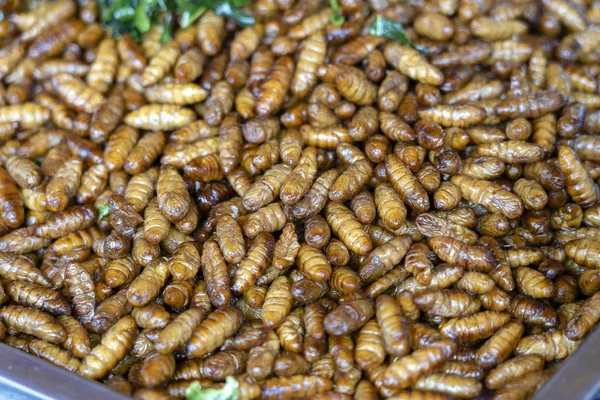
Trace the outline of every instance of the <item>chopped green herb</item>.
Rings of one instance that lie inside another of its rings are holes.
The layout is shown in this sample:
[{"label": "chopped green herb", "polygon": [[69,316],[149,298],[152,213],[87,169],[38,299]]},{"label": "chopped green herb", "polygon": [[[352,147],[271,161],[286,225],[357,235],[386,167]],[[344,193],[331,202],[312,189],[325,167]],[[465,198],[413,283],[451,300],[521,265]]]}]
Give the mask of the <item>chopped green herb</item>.
[{"label": "chopped green herb", "polygon": [[160,38],[160,43],[163,44],[171,40],[172,38],[172,21],[173,15],[174,14],[170,13],[165,17],[165,26],[162,34]]},{"label": "chopped green herb", "polygon": [[385,37],[393,40],[399,43],[413,48],[426,55],[428,50],[421,46],[416,46],[408,37],[401,23],[389,20],[378,15],[370,26],[369,31],[370,35]]},{"label": "chopped green herb", "polygon": [[332,10],[332,15],[330,20],[332,24],[340,25],[344,23],[345,19],[341,11],[340,4],[339,6],[338,0],[329,0],[329,3]]},{"label": "chopped green herb", "polygon": [[43,157],[39,156],[35,158],[34,162],[39,166],[41,166],[42,162],[42,158]]},{"label": "chopped green herb", "polygon": [[231,376],[226,377],[225,385],[220,389],[214,389],[210,388],[202,389],[199,383],[197,382],[192,383],[186,390],[186,400],[238,400],[238,389],[239,385],[236,379]]},{"label": "chopped green herb", "polygon": [[126,32],[131,34],[134,39],[139,40],[143,34],[149,30],[152,25],[163,25],[164,29],[160,41],[164,43],[172,39],[175,22],[179,21],[179,26],[185,28],[189,26],[203,14],[206,9],[212,9],[218,15],[233,19],[243,26],[249,26],[255,23],[253,16],[240,9],[249,3],[249,0],[229,0],[225,1],[219,0],[98,0],[105,27],[112,29],[113,34],[117,37]]},{"label": "chopped green herb", "polygon": [[207,7],[197,7],[185,2],[185,0],[181,0],[184,2],[180,6],[183,10],[181,14],[180,23],[181,28],[187,28],[193,23],[206,11]]},{"label": "chopped green herb", "polygon": [[109,215],[110,211],[110,209],[108,204],[104,204],[98,208],[98,221],[100,221],[104,218]]}]

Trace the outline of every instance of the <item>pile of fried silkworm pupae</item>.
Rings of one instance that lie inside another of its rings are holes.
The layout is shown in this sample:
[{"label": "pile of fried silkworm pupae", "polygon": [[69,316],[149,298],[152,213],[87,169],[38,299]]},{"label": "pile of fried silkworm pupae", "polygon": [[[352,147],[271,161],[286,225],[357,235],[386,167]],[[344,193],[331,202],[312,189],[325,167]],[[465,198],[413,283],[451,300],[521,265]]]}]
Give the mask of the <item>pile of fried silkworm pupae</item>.
[{"label": "pile of fried silkworm pupae", "polygon": [[[222,388],[227,377],[236,378],[239,399],[432,399],[488,397],[503,399],[528,399],[549,380],[556,362],[573,354],[600,318],[600,91],[600,4],[582,0],[414,0],[340,0],[344,24],[331,24],[332,10],[324,0],[256,0],[244,8],[257,22],[245,28],[208,10],[190,27],[174,31],[173,39],[161,45],[162,26],[153,26],[137,44],[128,34],[116,39],[103,27],[94,1],[58,0],[15,12],[6,1],[5,19],[0,22],[0,161],[0,336],[4,343],[140,399],[183,398],[189,385],[198,381],[202,388]],[[369,26],[379,16],[405,26],[408,43],[369,34]]]}]

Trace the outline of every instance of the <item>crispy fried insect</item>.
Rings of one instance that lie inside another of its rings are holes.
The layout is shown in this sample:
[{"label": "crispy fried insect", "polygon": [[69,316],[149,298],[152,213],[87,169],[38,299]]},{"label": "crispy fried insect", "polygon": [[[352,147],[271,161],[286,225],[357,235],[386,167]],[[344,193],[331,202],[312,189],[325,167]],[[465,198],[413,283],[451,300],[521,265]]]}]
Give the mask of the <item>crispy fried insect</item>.
[{"label": "crispy fried insect", "polygon": [[300,270],[310,279],[320,282],[324,282],[328,280],[332,271],[331,266],[325,255],[320,250],[302,242],[297,257],[297,263]]},{"label": "crispy fried insect", "polygon": [[486,369],[490,369],[502,363],[509,356],[516,346],[524,331],[524,328],[522,324],[518,322],[510,322],[500,329],[477,350],[477,364]]},{"label": "crispy fried insect", "polygon": [[395,71],[388,71],[378,90],[378,103],[379,109],[383,112],[392,113],[397,110],[408,88],[408,79],[403,75]]},{"label": "crispy fried insect", "polygon": [[570,195],[576,203],[583,207],[588,207],[593,205],[598,201],[599,195],[597,186],[593,182],[589,174],[575,153],[571,148],[564,146],[560,146],[558,154],[558,165],[560,169],[565,177],[565,184]]},{"label": "crispy fried insect", "polygon": [[267,400],[282,399],[290,399],[298,397],[312,397],[319,393],[327,392],[333,388],[334,383],[329,379],[323,378],[319,376],[301,375],[297,375],[290,377],[276,377],[268,379],[261,384],[262,398]]},{"label": "crispy fried insect", "polygon": [[379,325],[376,319],[373,319],[366,323],[359,332],[357,337],[355,353],[355,357],[356,361],[361,368],[365,370],[383,363],[385,359],[385,352],[384,345]]},{"label": "crispy fried insect", "polygon": [[64,284],[74,309],[75,313],[80,321],[85,324],[90,323],[94,315],[95,301],[96,301],[93,281],[88,271],[82,268],[81,264],[72,263],[67,265],[64,271]]},{"label": "crispy fried insect", "polygon": [[378,324],[381,328],[381,335],[386,351],[394,356],[401,357],[407,354],[410,350],[410,341],[409,328],[406,320],[403,314],[401,306],[390,295],[380,295],[376,300],[376,311]]},{"label": "crispy fried insect", "polygon": [[373,167],[369,161],[365,159],[355,162],[339,176],[329,190],[329,200],[337,202],[344,202],[351,199],[360,192],[371,176],[373,171]]},{"label": "crispy fried insect", "polygon": [[371,223],[375,218],[377,211],[374,199],[372,194],[365,190],[363,190],[351,199],[351,208],[358,221],[364,224]]},{"label": "crispy fried insect", "polygon": [[433,338],[428,344],[419,348],[412,353],[402,357],[391,364],[383,374],[383,385],[390,388],[397,389],[405,389],[417,382],[420,377],[432,372],[436,368],[441,365],[449,358],[456,353],[456,345],[450,339],[442,338],[438,336]]},{"label": "crispy fried insect", "polygon": [[482,391],[482,385],[476,379],[472,378],[463,377],[455,375],[442,373],[435,373],[425,377],[420,378],[414,385],[415,389],[426,391],[434,391],[445,393],[449,395],[464,398],[471,398],[476,396]]},{"label": "crispy fried insect", "polygon": [[255,238],[260,232],[275,232],[283,228],[288,220],[288,216],[287,212],[280,203],[272,203],[264,207],[249,215],[247,221],[244,226],[244,232],[247,237],[251,239]]},{"label": "crispy fried insect", "polygon": [[490,311],[484,311],[466,317],[454,318],[444,322],[439,326],[440,333],[445,336],[454,339],[459,344],[471,342],[489,337],[493,334],[510,320],[510,314],[506,313],[498,313]]},{"label": "crispy fried insect", "polygon": [[34,233],[41,238],[47,237],[55,239],[81,229],[85,229],[89,227],[95,222],[96,214],[92,206],[74,206],[59,212],[49,218],[44,224],[37,226]]},{"label": "crispy fried insect", "polygon": [[143,307],[133,307],[131,314],[140,328],[149,329],[163,328],[170,323],[171,317],[164,307],[156,303],[151,303]]},{"label": "crispy fried insect", "polygon": [[154,387],[159,386],[169,380],[175,371],[176,366],[175,363],[175,356],[172,354],[163,354],[153,351],[147,354],[142,363],[139,371],[142,383],[147,387]]},{"label": "crispy fried insect", "polygon": [[477,312],[480,307],[480,302],[465,292],[448,289],[433,291],[427,291],[420,293],[415,293],[414,302],[419,309],[427,314],[445,317],[456,317],[465,316]]},{"label": "crispy fried insect", "polygon": [[528,267],[519,267],[514,270],[514,274],[515,282],[519,291],[524,294],[536,298],[548,298],[552,296],[554,292],[554,287],[551,280],[540,272]]},{"label": "crispy fried insect", "polygon": [[54,27],[42,33],[29,47],[27,53],[28,56],[34,59],[42,59],[46,57],[51,57],[59,55],[68,44],[74,41],[85,26],[81,20],[71,20]]},{"label": "crispy fried insect", "polygon": [[281,186],[280,197],[284,204],[291,205],[298,203],[302,197],[308,193],[315,178],[317,170],[317,153],[315,147],[307,147],[302,153],[294,169],[287,177]]},{"label": "crispy fried insect", "polygon": [[324,218],[319,215],[315,215],[307,220],[304,227],[304,236],[306,243],[313,247],[321,249],[328,243],[331,235],[330,227],[327,223]]},{"label": "crispy fried insect", "polygon": [[598,257],[600,250],[600,242],[590,239],[582,238],[574,240],[568,242],[565,247],[565,251],[567,256],[577,263],[588,268],[597,268],[600,263]]},{"label": "crispy fried insect", "polygon": [[167,260],[164,256],[153,261],[145,267],[143,271],[136,277],[127,290],[127,298],[130,303],[135,306],[144,306],[159,295],[160,291],[165,284],[170,274]]},{"label": "crispy fried insect", "polygon": [[491,371],[485,381],[486,387],[490,389],[498,389],[506,383],[519,380],[519,378],[525,375],[529,372],[538,371],[544,368],[544,359],[538,355],[522,355],[511,358],[499,365]]},{"label": "crispy fried insect", "polygon": [[370,238],[355,218],[351,211],[346,208],[343,204],[329,202],[326,207],[325,212],[327,221],[336,236],[353,252],[360,255],[365,255],[369,253],[373,247]]},{"label": "crispy fried insect", "polygon": [[386,158],[386,168],[391,185],[400,196],[404,202],[416,212],[423,212],[429,210],[429,198],[426,191],[410,171],[400,160],[396,155],[388,155]]},{"label": "crispy fried insect", "polygon": [[187,343],[186,347],[186,351],[190,357],[198,358],[214,350],[223,344],[224,341],[238,330],[242,324],[243,320],[243,314],[239,309],[233,306],[226,306],[211,313],[194,331],[191,338]]},{"label": "crispy fried insect", "polygon": [[0,167],[0,212],[2,216],[1,219],[3,223],[10,228],[15,228],[21,225],[24,219],[24,213],[25,213],[22,196],[19,190],[10,176],[8,171]]},{"label": "crispy fried insect", "polygon": [[291,294],[291,285],[289,279],[283,276],[275,278],[268,291],[263,306],[262,319],[264,326],[268,328],[278,328],[283,322],[291,310],[293,301]]},{"label": "crispy fried insect", "polygon": [[371,300],[365,299],[358,299],[347,302],[341,305],[328,314],[325,318],[324,323],[325,330],[328,334],[337,336],[349,334],[359,329],[369,320],[373,317],[375,311]]},{"label": "crispy fried insect", "polygon": [[294,69],[294,65],[292,59],[288,55],[277,59],[273,65],[269,74],[262,84],[257,96],[256,105],[256,111],[258,115],[263,117],[271,115],[280,110],[283,105],[285,96],[290,86]]},{"label": "crispy fried insect", "polygon": [[369,81],[366,75],[362,70],[352,67],[339,68],[338,67],[335,74],[335,81],[336,87],[342,97],[355,104],[362,106],[369,105],[375,102],[377,94],[377,87]]},{"label": "crispy fried insect", "polygon": [[178,59],[174,67],[174,75],[180,82],[189,83],[195,80],[202,74],[204,64],[206,63],[206,57],[198,48],[191,48],[182,54]]},{"label": "crispy fried insect", "polygon": [[19,186],[23,187],[32,188],[40,184],[41,180],[41,172],[39,167],[34,162],[27,159],[16,156],[10,156],[5,163],[6,170],[8,173]]},{"label": "crispy fried insect", "polygon": [[111,296],[106,298],[96,307],[92,321],[92,329],[97,332],[104,332],[118,320],[124,316],[130,313],[133,307],[128,303],[126,291],[122,290]]},{"label": "crispy fried insect", "polygon": [[224,173],[228,173],[232,172],[239,162],[241,156],[242,146],[242,133],[241,128],[237,121],[234,117],[228,116],[223,121],[219,129],[219,153],[220,163]]},{"label": "crispy fried insect", "polygon": [[162,354],[166,354],[170,353],[182,345],[191,338],[193,332],[200,323],[207,313],[203,310],[198,308],[191,308],[174,318],[160,333],[155,343],[155,347],[158,352]]},{"label": "crispy fried insect", "polygon": [[13,305],[3,307],[0,311],[0,318],[4,324],[8,328],[34,336],[51,343],[62,344],[65,340],[67,335],[63,326],[54,319],[50,314],[27,307]]},{"label": "crispy fried insect", "polygon": [[68,302],[56,291],[38,285],[34,283],[23,281],[10,281],[5,283],[6,292],[15,302],[21,305],[34,308],[48,312],[55,315],[67,315],[71,313],[71,308]]},{"label": "crispy fried insect", "polygon": [[64,102],[77,111],[81,111],[92,114],[98,111],[105,101],[105,98],[99,92],[83,83],[80,79],[71,75],[64,74],[60,73],[52,77],[52,84],[58,95]]},{"label": "crispy fried insect", "polygon": [[157,193],[158,204],[161,211],[171,222],[177,222],[184,218],[189,209],[191,200],[184,182],[176,169],[170,166],[163,166],[160,171],[158,178],[156,189]]},{"label": "crispy fried insect", "polygon": [[556,111],[565,105],[565,100],[561,94],[549,91],[541,91],[535,94],[519,96],[508,99],[501,102],[494,108],[497,115],[503,118],[516,118],[520,117],[527,118],[538,118],[550,112]]},{"label": "crispy fried insect", "polygon": [[231,299],[230,282],[227,266],[219,248],[214,240],[210,239],[204,243],[201,260],[202,264],[203,275],[207,283],[207,292],[213,304],[218,307],[229,303]]},{"label": "crispy fried insect", "polygon": [[68,370],[71,372],[75,372],[80,366],[80,361],[76,358],[71,356],[67,351],[63,350],[57,346],[42,340],[35,339],[28,343],[29,352],[43,359]]},{"label": "crispy fried insect", "polygon": [[390,229],[399,229],[406,219],[406,209],[399,195],[394,191],[390,185],[384,183],[377,186],[374,193],[374,199],[381,222],[386,227]]},{"label": "crispy fried insect", "polygon": [[542,148],[535,144],[517,140],[511,140],[497,143],[484,143],[477,146],[477,154],[485,156],[493,156],[498,158],[507,163],[529,163],[543,160],[544,153]]},{"label": "crispy fried insect", "polygon": [[341,371],[350,371],[352,368],[354,363],[353,356],[354,344],[350,335],[339,335],[335,336],[329,336],[329,355],[333,358],[336,368]]},{"label": "crispy fried insect", "polygon": [[107,93],[112,84],[117,70],[118,62],[118,57],[117,48],[115,40],[111,38],[105,39],[99,44],[95,61],[91,64],[89,72],[86,77],[89,87],[101,93]]},{"label": "crispy fried insect", "polygon": [[223,17],[215,15],[215,13],[209,10],[203,14],[197,25],[197,39],[203,52],[208,55],[213,56],[217,54],[220,50],[222,45],[224,33],[225,20]]},{"label": "crispy fried insect", "polygon": [[274,242],[274,238],[270,233],[262,232],[254,239],[244,259],[240,264],[234,275],[232,290],[237,293],[243,293],[250,286],[254,284],[260,275],[267,267],[273,256]]},{"label": "crispy fried insect", "polygon": [[63,343],[63,346],[72,354],[76,357],[81,358],[85,357],[91,350],[90,338],[86,329],[82,326],[78,320],[73,317],[66,315],[61,315],[57,317],[57,321],[64,326],[66,333],[66,339]]},{"label": "crispy fried insect", "polygon": [[466,175],[459,174],[452,177],[451,182],[458,186],[464,198],[474,202],[483,206],[491,212],[500,212],[508,218],[515,218],[522,214],[523,210],[523,206],[520,198],[515,195],[488,181],[478,180]]},{"label": "crispy fried insect", "polygon": [[123,168],[129,155],[135,146],[139,136],[138,131],[134,128],[124,125],[122,125],[112,134],[106,147],[104,153],[104,161],[109,172],[115,171]]},{"label": "crispy fried insect", "polygon": [[131,35],[125,32],[117,41],[117,48],[120,59],[125,63],[131,68],[136,71],[141,71],[146,67],[147,61],[145,56],[138,44],[134,41]]},{"label": "crispy fried insect", "polygon": [[453,238],[443,237],[434,237],[429,240],[429,244],[433,251],[443,260],[449,263],[456,264],[465,267],[470,270],[486,272],[491,270],[495,263],[496,258],[492,252],[486,248],[471,246]]},{"label": "crispy fried insect", "polygon": [[130,316],[125,316],[112,326],[103,336],[100,343],[91,352],[86,355],[77,371],[78,374],[91,379],[99,379],[103,377],[122,360],[129,351],[133,342],[137,329],[134,319]]},{"label": "crispy fried insect", "polygon": [[164,45],[155,56],[151,58],[148,64],[145,68],[141,77],[141,83],[143,87],[148,87],[158,82],[175,64],[181,53],[180,46],[175,40]]},{"label": "crispy fried insect", "polygon": [[563,359],[576,350],[580,343],[580,341],[573,341],[567,338],[562,330],[534,335],[525,336],[519,341],[515,350],[515,355],[538,355],[544,357],[546,361],[551,361],[557,359]]},{"label": "crispy fried insect", "polygon": [[478,124],[485,120],[486,114],[485,110],[478,106],[470,104],[463,105],[459,104],[457,105],[440,105],[421,110],[418,113],[419,118],[424,119],[428,119],[445,127],[456,127],[463,128]]},{"label": "crispy fried insect", "polygon": [[324,63],[325,59],[326,48],[325,35],[321,32],[317,32],[306,39],[303,44],[303,47],[299,54],[299,61],[292,80],[291,87],[291,92],[295,95],[301,98],[306,97],[312,88],[316,85],[317,81],[316,73],[318,66]]},{"label": "crispy fried insect", "polygon": [[443,75],[438,68],[432,65],[417,51],[410,47],[401,45],[390,41],[384,48],[384,55],[388,63],[405,75],[417,81],[438,86],[442,84],[444,79]]},{"label": "crispy fried insect", "polygon": [[106,267],[104,275],[104,279],[108,286],[112,288],[116,288],[132,282],[139,274],[141,270],[140,266],[130,257],[120,259],[112,260]]},{"label": "crispy fried insect", "polygon": [[[126,124],[136,128],[150,130],[174,130],[182,127],[196,120],[196,114],[192,110],[172,104],[147,104],[127,114],[123,119]],[[141,141],[137,144],[140,145]]]},{"label": "crispy fried insect", "polygon": [[295,231],[295,226],[291,223],[287,223],[283,228],[282,232],[274,247],[273,264],[277,269],[282,270],[289,268],[293,264],[300,249],[300,246],[297,235]]},{"label": "crispy fried insect", "polygon": [[403,235],[394,238],[383,244],[375,248],[363,261],[359,269],[359,275],[363,281],[370,282],[384,275],[393,269],[393,267],[399,263],[407,252],[411,244],[411,238],[407,235]]},{"label": "crispy fried insect", "polygon": [[600,294],[595,294],[584,302],[575,316],[570,320],[565,329],[565,336],[571,340],[582,340],[593,328],[600,319],[600,315],[598,312],[598,299],[600,299]]}]

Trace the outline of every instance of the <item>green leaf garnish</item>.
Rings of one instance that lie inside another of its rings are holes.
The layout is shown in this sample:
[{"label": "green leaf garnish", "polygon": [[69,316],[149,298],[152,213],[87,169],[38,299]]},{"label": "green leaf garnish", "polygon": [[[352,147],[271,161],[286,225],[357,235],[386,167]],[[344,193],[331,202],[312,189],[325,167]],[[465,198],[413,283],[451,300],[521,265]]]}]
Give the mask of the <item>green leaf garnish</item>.
[{"label": "green leaf garnish", "polygon": [[255,18],[240,8],[249,4],[249,0],[121,0],[97,0],[105,26],[111,29],[116,38],[127,32],[138,41],[141,36],[149,30],[152,25],[162,25],[164,29],[160,40],[163,44],[171,39],[177,20],[180,27],[185,28],[193,23],[208,9],[212,9],[218,15],[233,19],[239,24],[245,27],[255,24]]},{"label": "green leaf garnish", "polygon": [[205,12],[207,8],[202,6],[197,8],[194,6],[186,3],[181,7],[185,10],[181,13],[180,25],[183,28],[187,28],[192,24]]},{"label": "green leaf garnish", "polygon": [[163,44],[172,40],[172,17],[173,19],[172,13],[168,13],[165,19],[165,26],[162,34],[160,38],[160,43]]},{"label": "green leaf garnish", "polygon": [[186,390],[186,400],[237,400],[239,393],[239,385],[236,379],[231,376],[227,376],[225,381],[225,385],[220,389],[216,389],[210,388],[202,389],[200,384],[197,382],[192,383]]},{"label": "green leaf garnish", "polygon": [[217,15],[227,17],[235,20],[239,24],[244,27],[250,26],[254,24],[255,20],[253,16],[241,10],[228,2],[222,2],[216,6],[214,10]]},{"label": "green leaf garnish", "polygon": [[345,19],[341,11],[340,4],[339,6],[338,0],[329,0],[329,3],[332,10],[332,15],[330,19],[331,23],[338,25],[344,24],[345,20]]},{"label": "green leaf garnish", "polygon": [[43,157],[39,156],[35,158],[34,162],[39,166],[41,166],[42,162],[42,158]]},{"label": "green leaf garnish", "polygon": [[104,204],[98,208],[98,221],[100,221],[104,218],[110,214],[110,209],[108,204]]},{"label": "green leaf garnish", "polygon": [[146,0],[140,0],[135,8],[134,21],[134,25],[136,29],[140,32],[147,32],[150,28],[151,22],[149,17],[146,13]]},{"label": "green leaf garnish", "polygon": [[369,32],[371,35],[385,37],[404,45],[409,46],[417,50],[423,54],[427,54],[427,49],[421,46],[416,46],[408,37],[401,23],[389,20],[379,15],[378,14],[370,27]]}]

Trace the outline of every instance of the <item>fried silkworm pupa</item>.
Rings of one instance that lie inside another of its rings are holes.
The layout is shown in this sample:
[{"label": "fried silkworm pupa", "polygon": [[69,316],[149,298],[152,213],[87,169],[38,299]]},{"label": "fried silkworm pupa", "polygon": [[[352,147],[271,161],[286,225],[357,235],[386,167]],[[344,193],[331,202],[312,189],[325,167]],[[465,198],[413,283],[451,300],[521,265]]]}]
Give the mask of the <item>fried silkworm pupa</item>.
[{"label": "fried silkworm pupa", "polygon": [[51,343],[61,344],[65,341],[67,334],[63,326],[54,319],[50,314],[27,307],[17,306],[13,305],[3,307],[0,311],[0,319],[8,328],[34,336]]},{"label": "fried silkworm pupa", "polygon": [[7,294],[16,302],[22,305],[31,307],[45,311],[55,315],[69,315],[71,312],[71,308],[67,301],[56,291],[40,286],[30,282],[22,281],[10,281],[5,284]]},{"label": "fried silkworm pupa", "polygon": [[262,396],[264,399],[271,400],[285,398],[303,397],[305,396],[312,397],[319,393],[327,392],[333,388],[333,381],[318,376],[304,375],[296,375],[291,377],[276,377],[266,380],[261,386]]},{"label": "fried silkworm pupa", "polygon": [[[194,331],[191,338],[186,345],[186,350],[190,357],[197,358],[212,351],[222,345],[225,340],[236,332],[242,324],[244,318],[242,313],[237,307],[231,306],[226,306],[211,313]],[[219,332],[218,336],[214,332]]]},{"label": "fried silkworm pupa", "polygon": [[81,322],[85,324],[89,323],[93,318],[96,300],[95,296],[93,280],[89,273],[76,263],[72,263],[67,265],[64,271],[64,284],[67,290],[68,296],[72,302],[75,313]]},{"label": "fried silkworm pupa", "polygon": [[369,253],[373,247],[370,238],[356,219],[351,211],[346,208],[343,204],[337,203],[329,202],[326,207],[325,213],[327,221],[335,235],[353,252],[360,255],[365,255]]},{"label": "fried silkworm pupa", "polygon": [[268,290],[263,305],[262,320],[265,327],[272,328],[276,328],[280,326],[291,310],[293,304],[291,293],[291,284],[288,278],[283,276],[275,278]]},{"label": "fried silkworm pupa", "polygon": [[79,375],[92,379],[99,379],[103,377],[122,360],[130,349],[137,329],[134,319],[130,316],[125,316],[114,324],[103,336],[99,345],[95,347],[86,355],[77,371]]},{"label": "fried silkworm pupa", "polygon": [[80,365],[80,361],[76,358],[72,356],[66,351],[55,345],[42,340],[36,339],[29,342],[28,348],[30,353],[54,364],[62,367],[72,372],[76,372]]},{"label": "fried silkworm pupa", "polygon": [[2,215],[1,219],[4,224],[11,228],[16,228],[22,224],[25,214],[23,201],[19,190],[7,171],[6,169],[0,168],[0,211]]},{"label": "fried silkworm pupa", "polygon": [[161,290],[166,283],[170,274],[166,258],[162,257],[153,261],[145,267],[143,271],[137,276],[127,289],[127,301],[134,306],[143,306],[147,304],[152,300],[158,296]]},{"label": "fried silkworm pupa", "polygon": [[490,336],[496,331],[506,324],[510,319],[510,314],[506,313],[499,313],[487,311],[483,311],[466,317],[454,318],[442,323],[439,328],[441,334],[445,336],[453,339],[459,343],[467,343],[486,338]]},{"label": "fried silkworm pupa", "polygon": [[72,354],[76,357],[82,358],[91,351],[91,344],[89,335],[87,331],[76,318],[66,315],[61,315],[57,317],[58,322],[62,324],[66,331],[66,340],[63,342],[63,346]]},{"label": "fried silkworm pupa", "polygon": [[361,328],[367,321],[373,317],[375,311],[371,300],[365,299],[359,299],[351,301],[340,306],[328,314],[325,318],[324,323],[324,327],[327,333],[337,336],[349,334]]}]

